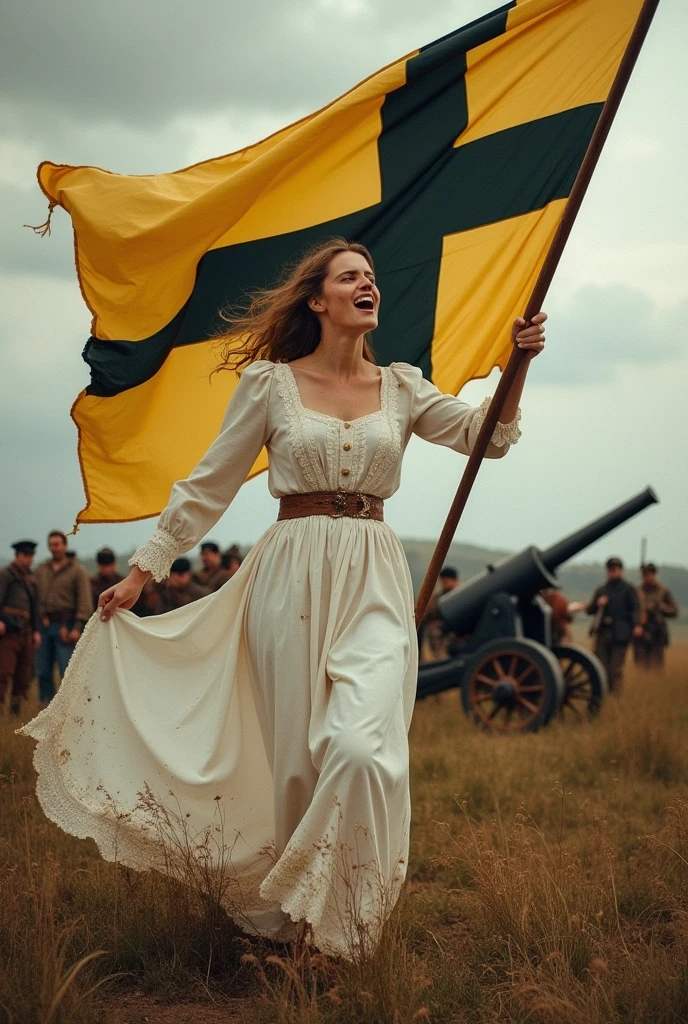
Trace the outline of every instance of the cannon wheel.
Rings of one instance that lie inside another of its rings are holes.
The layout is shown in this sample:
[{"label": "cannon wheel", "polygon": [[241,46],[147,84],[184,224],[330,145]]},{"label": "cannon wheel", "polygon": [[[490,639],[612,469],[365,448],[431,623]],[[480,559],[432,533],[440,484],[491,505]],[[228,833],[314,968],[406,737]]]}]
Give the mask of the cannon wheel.
[{"label": "cannon wheel", "polygon": [[608,691],[608,684],[605,670],[598,658],[588,650],[576,644],[555,645],[551,651],[559,661],[564,679],[564,695],[560,709],[560,715],[566,720],[580,720],[593,717],[597,714]]},{"label": "cannon wheel", "polygon": [[559,707],[564,695],[564,682],[560,664],[550,650],[532,640],[524,639],[495,639],[483,645],[468,663],[462,677],[462,702],[465,713],[479,726],[490,731],[506,733],[533,732],[548,723]]}]

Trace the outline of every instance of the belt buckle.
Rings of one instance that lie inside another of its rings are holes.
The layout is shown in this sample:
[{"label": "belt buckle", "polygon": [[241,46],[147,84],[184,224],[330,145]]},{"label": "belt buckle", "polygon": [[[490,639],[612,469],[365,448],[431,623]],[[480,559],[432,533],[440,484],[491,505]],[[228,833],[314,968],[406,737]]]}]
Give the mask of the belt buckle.
[{"label": "belt buckle", "polygon": [[362,506],[356,514],[356,518],[363,518],[367,519],[371,518],[371,505],[367,496],[361,492],[356,495]]},{"label": "belt buckle", "polygon": [[346,513],[346,509],[347,499],[346,492],[342,491],[337,491],[333,499],[333,505],[334,511],[329,514],[333,518],[343,517]]}]

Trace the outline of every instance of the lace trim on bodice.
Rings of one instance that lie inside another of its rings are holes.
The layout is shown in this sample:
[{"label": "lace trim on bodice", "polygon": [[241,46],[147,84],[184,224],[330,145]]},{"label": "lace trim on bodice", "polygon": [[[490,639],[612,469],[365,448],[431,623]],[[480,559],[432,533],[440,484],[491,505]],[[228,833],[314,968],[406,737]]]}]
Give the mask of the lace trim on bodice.
[{"label": "lace trim on bodice", "polygon": [[376,494],[386,478],[401,456],[401,433],[397,414],[400,383],[388,367],[382,367],[381,399],[382,429],[377,448],[367,474],[359,487],[363,493]]},{"label": "lace trim on bodice", "polygon": [[[375,493],[399,457],[401,450],[401,437],[397,418],[398,386],[395,378],[388,367],[381,367],[380,409],[351,420],[352,462],[346,483],[340,482],[340,428],[344,421],[334,416],[303,406],[294,374],[288,364],[277,364],[275,377],[278,394],[284,403],[287,418],[290,444],[309,488],[315,490],[328,489],[362,490],[368,493]],[[363,480],[363,470],[366,460],[368,439],[365,427],[372,420],[381,420],[381,436],[368,471]],[[314,420],[326,425],[327,466],[324,471],[319,459],[312,424]]]},{"label": "lace trim on bodice", "polygon": [[134,554],[129,560],[129,565],[138,565],[143,571],[150,571],[156,582],[162,582],[168,575],[172,564],[182,551],[182,547],[175,537],[167,531],[158,526],[149,540],[137,549]]},{"label": "lace trim on bodice", "polygon": [[[311,426],[303,412],[303,407],[294,376],[288,365],[278,363],[275,367],[275,376],[277,391],[284,404],[288,425],[289,442],[302,471],[308,487],[312,490],[329,490],[329,484],[319,462],[316,445]],[[328,435],[328,456],[330,444]]]},{"label": "lace trim on bodice", "polygon": [[[508,424],[497,422],[490,442],[497,447],[516,444],[522,435],[519,425],[521,418],[521,410],[519,408],[514,419]],[[475,418],[476,428],[476,433],[480,430],[492,399],[488,396],[483,401],[479,407]]]}]

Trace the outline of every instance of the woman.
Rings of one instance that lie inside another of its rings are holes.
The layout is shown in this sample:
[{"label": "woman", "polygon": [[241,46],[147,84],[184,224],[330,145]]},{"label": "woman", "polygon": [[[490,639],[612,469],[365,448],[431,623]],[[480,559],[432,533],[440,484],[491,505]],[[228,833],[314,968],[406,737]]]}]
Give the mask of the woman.
[{"label": "woman", "polygon": [[[417,658],[411,581],[401,544],[383,521],[382,502],[398,488],[402,454],[412,432],[466,454],[470,451],[485,413],[439,391],[408,363],[376,366],[367,336],[376,325],[380,299],[370,255],[362,246],[334,239],[305,256],[282,286],[260,293],[246,316],[232,322],[222,365],[246,366],[230,402],[220,434],[188,479],[176,483],[152,539],[134,553],[130,575],[102,595],[55,701],[22,731],[43,741],[38,746],[39,796],[48,815],[70,833],[95,838],[104,856],[140,868],[213,873],[230,914],[250,933],[288,940],[310,930],[313,943],[325,952],[346,956],[374,946],[405,879],[409,823],[407,735],[415,698]],[[270,456],[269,489],[280,500],[279,520],[263,534],[233,577],[218,592],[165,615],[140,620],[129,612],[149,578],[164,579],[173,560],[196,545],[229,506],[264,444]],[[487,452],[499,458],[518,437],[518,403],[527,369],[525,360]],[[528,327],[516,320],[513,340],[532,357],[544,347],[544,313]]]}]

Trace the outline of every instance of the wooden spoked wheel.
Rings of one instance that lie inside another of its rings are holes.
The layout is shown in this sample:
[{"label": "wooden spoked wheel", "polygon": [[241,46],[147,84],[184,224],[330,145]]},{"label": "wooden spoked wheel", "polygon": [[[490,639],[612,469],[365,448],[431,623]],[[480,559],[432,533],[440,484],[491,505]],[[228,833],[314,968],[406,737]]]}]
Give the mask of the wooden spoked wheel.
[{"label": "wooden spoked wheel", "polygon": [[559,663],[549,650],[532,641],[524,639],[492,641],[480,648],[465,670],[462,685],[462,702],[465,711],[477,725],[487,730],[502,733],[532,732],[547,724],[558,708],[563,695],[564,685]]},{"label": "wooden spoked wheel", "polygon": [[608,687],[605,670],[598,658],[588,650],[576,644],[554,646],[552,652],[557,658],[561,666],[564,682],[564,694],[560,710],[561,716],[566,720],[583,721],[595,716],[599,712],[602,702],[608,691]]}]

